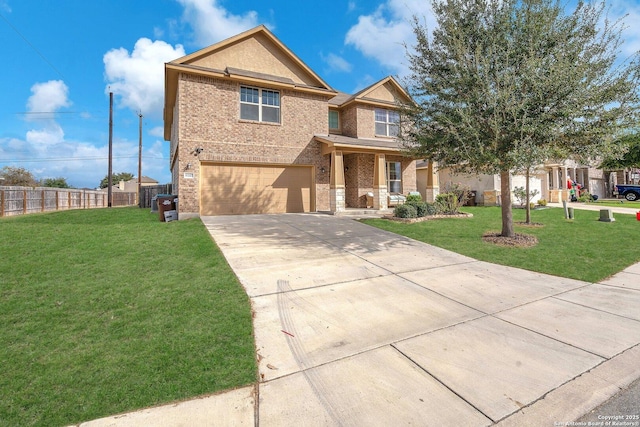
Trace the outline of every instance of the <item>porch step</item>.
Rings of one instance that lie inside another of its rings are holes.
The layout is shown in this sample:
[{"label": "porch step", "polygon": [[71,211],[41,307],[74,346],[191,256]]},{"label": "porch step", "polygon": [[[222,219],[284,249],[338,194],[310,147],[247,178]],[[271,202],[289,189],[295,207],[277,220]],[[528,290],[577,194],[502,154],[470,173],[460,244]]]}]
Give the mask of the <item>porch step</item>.
[{"label": "porch step", "polygon": [[379,210],[373,209],[361,209],[347,208],[346,210],[334,213],[334,215],[340,216],[355,217],[353,218],[362,217],[382,217],[393,213],[392,209]]}]

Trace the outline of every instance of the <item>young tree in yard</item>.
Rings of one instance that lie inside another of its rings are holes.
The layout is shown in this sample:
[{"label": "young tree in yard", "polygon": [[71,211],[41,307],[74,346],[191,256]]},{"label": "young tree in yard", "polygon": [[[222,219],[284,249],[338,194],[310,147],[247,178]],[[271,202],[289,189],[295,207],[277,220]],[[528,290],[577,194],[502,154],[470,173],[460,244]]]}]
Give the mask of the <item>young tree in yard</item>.
[{"label": "young tree in yard", "polygon": [[426,158],[459,172],[499,174],[501,179],[502,209],[502,237],[514,237],[511,196],[511,172],[526,169],[545,160],[552,154],[583,159],[615,150],[614,135],[634,122],[638,109],[637,87],[640,75],[637,58],[618,62],[622,23],[603,20],[605,4],[579,3],[573,13],[565,13],[560,3],[552,0],[435,0],[432,5],[438,23],[432,34],[414,18],[414,30],[418,40],[414,50],[407,53],[411,74],[405,82],[416,103],[404,111],[401,137],[409,151],[420,158]]},{"label": "young tree in yard", "polygon": [[0,171],[0,177],[3,178],[0,182],[0,185],[11,186],[28,186],[33,187],[37,185],[37,181],[31,172],[26,169],[20,167],[4,166]]}]

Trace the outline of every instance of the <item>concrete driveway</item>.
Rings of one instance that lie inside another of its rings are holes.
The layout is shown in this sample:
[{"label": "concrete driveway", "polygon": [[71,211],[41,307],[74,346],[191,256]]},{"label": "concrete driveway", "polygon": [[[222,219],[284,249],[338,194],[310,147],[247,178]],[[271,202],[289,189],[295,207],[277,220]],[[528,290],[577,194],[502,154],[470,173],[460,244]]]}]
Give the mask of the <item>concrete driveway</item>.
[{"label": "concrete driveway", "polygon": [[312,214],[209,217],[202,219],[250,296],[255,313],[255,331],[260,377],[257,413],[260,425],[489,425],[499,421],[527,425],[538,417],[548,424],[573,421],[640,376],[640,277],[613,285],[591,284],[482,262],[370,227],[346,218]]},{"label": "concrete driveway", "polygon": [[317,214],[205,217],[201,218],[249,294],[255,314],[254,325],[260,380],[257,385],[210,397],[93,422],[85,425],[163,425],[368,426],[425,425],[452,426],[485,426],[490,425],[547,426],[568,425],[640,377],[640,267],[636,266],[602,284],[593,284],[485,263],[364,225],[351,219]]}]

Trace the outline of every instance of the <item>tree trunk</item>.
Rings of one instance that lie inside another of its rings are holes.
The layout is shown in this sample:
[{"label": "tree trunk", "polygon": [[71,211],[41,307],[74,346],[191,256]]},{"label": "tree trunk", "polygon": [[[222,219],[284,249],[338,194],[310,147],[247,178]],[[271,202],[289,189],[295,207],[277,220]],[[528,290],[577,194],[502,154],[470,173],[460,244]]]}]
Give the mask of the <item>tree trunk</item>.
[{"label": "tree trunk", "polygon": [[525,190],[526,194],[525,201],[526,199],[526,207],[525,205],[526,213],[526,218],[525,223],[530,225],[531,221],[530,200],[530,171],[527,167],[526,174],[526,186]]},{"label": "tree trunk", "polygon": [[510,171],[500,171],[501,185],[501,200],[502,222],[502,231],[501,236],[506,237],[514,237],[515,235],[513,223],[512,205],[511,196],[511,182]]}]

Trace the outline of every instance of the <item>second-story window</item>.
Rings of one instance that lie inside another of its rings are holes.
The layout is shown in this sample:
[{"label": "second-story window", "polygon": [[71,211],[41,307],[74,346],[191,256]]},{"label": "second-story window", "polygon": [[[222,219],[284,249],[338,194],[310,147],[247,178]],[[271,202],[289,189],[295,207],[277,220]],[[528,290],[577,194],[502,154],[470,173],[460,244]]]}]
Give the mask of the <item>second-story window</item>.
[{"label": "second-story window", "polygon": [[338,111],[333,110],[329,110],[329,129],[334,130],[338,130],[340,126],[339,123],[339,115]]},{"label": "second-story window", "polygon": [[394,137],[398,135],[399,114],[397,111],[382,109],[375,109],[375,134],[379,136],[383,136]]},{"label": "second-story window", "polygon": [[241,86],[240,109],[240,118],[244,120],[249,120],[263,122],[280,123],[280,96],[279,92],[271,90],[254,88],[253,87]]}]

